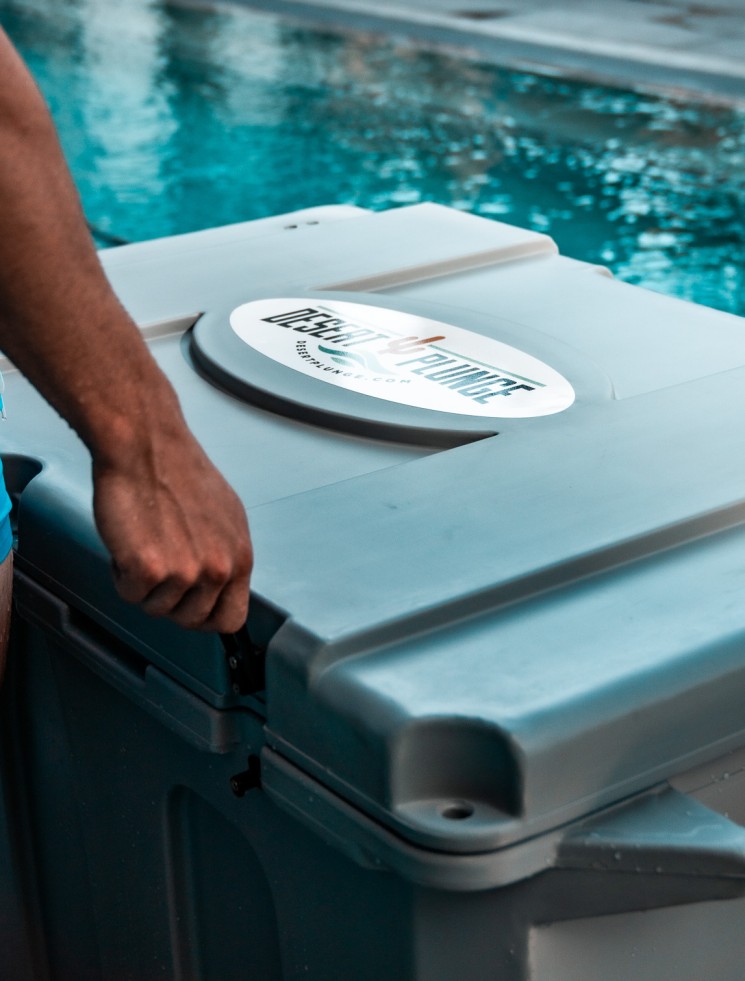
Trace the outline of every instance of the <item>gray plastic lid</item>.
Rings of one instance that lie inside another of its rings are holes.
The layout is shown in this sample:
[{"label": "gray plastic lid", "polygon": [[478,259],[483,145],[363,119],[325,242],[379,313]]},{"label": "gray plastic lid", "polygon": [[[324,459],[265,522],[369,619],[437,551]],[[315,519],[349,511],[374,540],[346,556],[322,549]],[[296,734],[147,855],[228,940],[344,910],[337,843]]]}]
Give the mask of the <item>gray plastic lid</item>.
[{"label": "gray plastic lid", "polygon": [[[203,373],[191,370],[174,337],[152,348],[176,385],[200,438],[233,481],[248,489],[256,468],[311,469],[281,442],[290,425],[316,446],[325,441],[326,471],[300,492],[278,491],[258,504],[245,489],[257,559],[248,632],[267,651],[264,699],[234,694],[220,638],[183,633],[117,600],[91,514],[89,460],[49,408],[18,379],[8,378],[13,415],[5,445],[45,465],[21,496],[20,557],[34,576],[163,672],[221,711],[262,710],[274,752],[408,841],[444,852],[478,853],[510,845],[568,822],[740,744],[745,740],[745,618],[742,447],[738,420],[745,417],[744,347],[734,319],[618,285],[558,258],[545,238],[433,207],[357,217],[285,233],[270,223],[270,235],[232,233],[138,248],[111,262],[118,288],[143,320],[205,312],[195,330],[191,351]],[[338,388],[280,362],[241,340],[229,324],[233,309],[268,297],[364,304],[482,334],[536,358],[568,380],[577,398],[561,412],[526,418],[469,417]],[[382,442],[400,439],[449,450],[422,455],[406,447],[394,458],[380,454]],[[677,351],[672,340],[680,326],[700,343],[695,358]],[[350,448],[380,462],[342,474],[341,462]],[[262,425],[264,456],[251,453],[252,435]],[[656,359],[669,347],[670,358],[658,372]],[[380,287],[392,292],[374,297],[359,291]],[[263,289],[248,290],[248,269]],[[611,323],[614,343],[602,339]]]},{"label": "gray plastic lid", "polygon": [[745,373],[742,369],[629,401],[598,403],[531,423],[531,432],[511,432],[258,509],[251,518],[258,553],[256,588],[290,614],[270,644],[268,663],[269,726],[277,748],[376,817],[429,848],[476,851],[505,845],[608,804],[743,741],[745,607],[741,573],[745,542],[738,432],[727,420],[745,414]]}]

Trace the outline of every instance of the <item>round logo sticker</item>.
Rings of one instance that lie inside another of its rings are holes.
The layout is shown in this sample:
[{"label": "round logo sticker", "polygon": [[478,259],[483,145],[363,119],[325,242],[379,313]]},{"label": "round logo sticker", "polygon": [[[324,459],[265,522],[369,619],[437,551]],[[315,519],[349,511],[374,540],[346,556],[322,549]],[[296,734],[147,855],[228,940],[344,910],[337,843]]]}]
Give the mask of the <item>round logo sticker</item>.
[{"label": "round logo sticker", "polygon": [[561,374],[537,359],[509,345],[462,328],[399,311],[347,301],[281,298],[248,302],[233,310],[229,324],[241,340],[258,352],[286,366],[340,388],[402,404],[437,411],[481,417],[524,418],[553,414],[568,408],[576,398],[572,386]]}]

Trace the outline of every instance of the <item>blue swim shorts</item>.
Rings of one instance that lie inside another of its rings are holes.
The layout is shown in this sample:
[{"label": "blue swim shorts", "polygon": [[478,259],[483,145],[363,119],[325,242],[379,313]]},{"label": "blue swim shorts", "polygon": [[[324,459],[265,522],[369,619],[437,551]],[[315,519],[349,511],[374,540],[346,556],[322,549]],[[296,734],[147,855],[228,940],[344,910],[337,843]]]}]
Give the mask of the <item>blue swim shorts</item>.
[{"label": "blue swim shorts", "polygon": [[2,465],[0,461],[0,562],[4,561],[11,549],[13,544],[13,538],[10,520],[11,501],[6,489],[2,474]]}]

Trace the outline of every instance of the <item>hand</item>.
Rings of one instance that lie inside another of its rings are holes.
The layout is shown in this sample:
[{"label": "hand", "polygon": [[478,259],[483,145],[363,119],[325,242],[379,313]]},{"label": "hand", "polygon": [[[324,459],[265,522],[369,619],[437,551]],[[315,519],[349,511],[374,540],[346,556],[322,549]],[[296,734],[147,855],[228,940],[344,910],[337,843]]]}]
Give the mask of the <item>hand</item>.
[{"label": "hand", "polygon": [[94,512],[100,535],[111,553],[116,586],[123,599],[140,604],[150,615],[167,617],[183,627],[231,633],[243,627],[247,614],[252,551],[245,511],[239,499],[212,464],[184,424],[162,434],[155,427],[144,442],[119,456],[102,461],[94,456]]}]

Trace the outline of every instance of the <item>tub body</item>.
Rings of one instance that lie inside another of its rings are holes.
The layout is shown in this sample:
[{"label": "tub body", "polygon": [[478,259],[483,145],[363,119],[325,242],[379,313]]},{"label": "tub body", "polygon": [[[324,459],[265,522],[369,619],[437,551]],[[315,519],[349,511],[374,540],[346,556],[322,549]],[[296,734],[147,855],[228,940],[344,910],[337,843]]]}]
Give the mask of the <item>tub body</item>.
[{"label": "tub body", "polygon": [[745,722],[743,469],[736,420],[745,417],[745,338],[741,319],[615,282],[605,271],[561,257],[549,238],[429,204],[376,214],[352,208],[325,208],[103,252],[109,276],[177,390],[192,429],[246,504],[257,554],[249,619],[239,635],[190,634],[118,600],[92,519],[89,462],[79,441],[16,372],[8,369],[3,450],[18,532],[15,631],[5,692],[0,849],[4,977],[64,979],[469,979],[699,978],[738,979],[743,951],[737,924],[745,911]]}]

